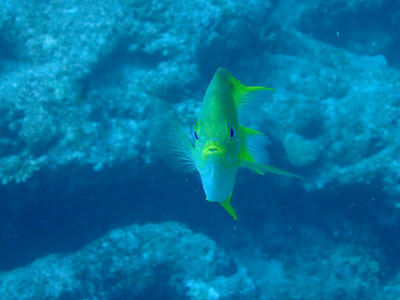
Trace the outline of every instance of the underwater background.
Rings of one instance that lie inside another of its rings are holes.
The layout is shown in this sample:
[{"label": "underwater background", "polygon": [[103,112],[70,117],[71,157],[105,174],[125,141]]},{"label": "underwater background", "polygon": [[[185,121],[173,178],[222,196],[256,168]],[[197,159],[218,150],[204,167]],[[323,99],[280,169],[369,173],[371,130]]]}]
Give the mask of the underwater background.
[{"label": "underwater background", "polygon": [[[8,0],[0,3],[0,205],[0,299],[68,300],[179,299],[354,299],[399,300],[400,294],[400,2],[396,0],[295,0],[249,1],[194,0],[48,1]],[[254,127],[268,135],[270,164],[304,176],[305,181],[268,174],[262,176],[240,169],[232,199],[239,220],[235,221],[218,205],[206,201],[198,174],[184,174],[168,167],[161,157],[159,143],[166,129],[163,122],[168,110],[174,111],[189,132],[195,120],[207,87],[217,67],[223,67],[246,85],[268,86],[276,89],[254,115]]]}]

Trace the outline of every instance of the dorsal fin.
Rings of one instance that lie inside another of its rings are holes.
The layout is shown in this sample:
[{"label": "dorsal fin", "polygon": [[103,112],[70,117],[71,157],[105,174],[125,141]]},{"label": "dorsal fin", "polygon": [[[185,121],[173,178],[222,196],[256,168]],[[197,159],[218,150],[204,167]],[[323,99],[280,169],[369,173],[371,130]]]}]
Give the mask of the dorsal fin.
[{"label": "dorsal fin", "polygon": [[232,75],[228,73],[229,75],[229,79],[231,86],[234,98],[235,104],[239,110],[240,106],[246,105],[250,105],[250,103],[252,99],[251,95],[258,91],[273,90],[273,88],[264,87],[258,86],[249,86],[249,87],[244,85],[237,79],[232,76]]},{"label": "dorsal fin", "polygon": [[226,77],[228,80],[238,114],[240,125],[248,126],[249,120],[253,117],[255,113],[261,109],[265,102],[268,97],[262,91],[273,91],[273,88],[258,86],[246,86],[242,84],[239,80],[234,77],[225,69],[220,68],[216,71],[222,76]]}]

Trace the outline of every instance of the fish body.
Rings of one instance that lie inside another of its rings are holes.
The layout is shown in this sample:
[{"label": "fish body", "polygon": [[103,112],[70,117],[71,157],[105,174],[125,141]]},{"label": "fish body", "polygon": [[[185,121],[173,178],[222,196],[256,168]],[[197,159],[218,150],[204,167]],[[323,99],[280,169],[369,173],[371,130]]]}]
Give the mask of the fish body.
[{"label": "fish body", "polygon": [[193,153],[193,157],[196,167],[200,175],[207,200],[213,202],[224,202],[232,192],[234,187],[237,169],[240,164],[240,142],[238,117],[233,95],[230,89],[229,74],[225,69],[219,69],[215,74],[205,94],[203,103],[196,123],[193,128],[194,143]]},{"label": "fish body", "polygon": [[259,131],[245,127],[244,123],[249,123],[253,111],[259,108],[260,100],[257,96],[259,91],[273,89],[264,87],[247,87],[242,84],[223,68],[219,68],[214,75],[206,91],[197,121],[193,127],[193,142],[190,141],[178,121],[173,121],[172,132],[169,139],[169,152],[178,164],[189,170],[196,170],[200,175],[207,201],[220,203],[234,219],[238,218],[230,203],[231,196],[234,188],[238,168],[244,167],[261,174],[269,172],[292,176],[299,177],[286,171],[268,166],[268,154],[266,150],[267,137]]}]

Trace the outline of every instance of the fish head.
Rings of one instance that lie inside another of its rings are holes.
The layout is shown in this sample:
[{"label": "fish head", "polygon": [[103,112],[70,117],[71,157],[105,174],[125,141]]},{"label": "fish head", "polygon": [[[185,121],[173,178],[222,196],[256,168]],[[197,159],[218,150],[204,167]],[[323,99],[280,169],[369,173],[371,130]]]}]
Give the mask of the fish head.
[{"label": "fish head", "polygon": [[230,122],[206,122],[198,121],[193,127],[194,149],[194,154],[197,168],[200,173],[205,165],[210,164],[217,164],[229,168],[234,166],[239,152],[237,130]]},{"label": "fish head", "polygon": [[197,170],[200,174],[204,190],[208,201],[223,202],[232,192],[234,184],[237,166],[238,166],[239,144],[236,128],[229,122],[210,123],[199,121],[193,126],[194,150],[194,158]]}]

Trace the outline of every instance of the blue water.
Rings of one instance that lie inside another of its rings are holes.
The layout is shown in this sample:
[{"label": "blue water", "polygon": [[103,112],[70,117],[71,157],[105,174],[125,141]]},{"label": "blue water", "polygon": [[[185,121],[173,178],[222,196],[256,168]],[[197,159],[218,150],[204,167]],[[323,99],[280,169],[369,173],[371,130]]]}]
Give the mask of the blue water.
[{"label": "blue water", "polygon": [[[0,178],[4,182],[0,187],[0,299],[111,299],[374,299],[391,300],[400,299],[400,224],[399,219],[400,87],[400,4],[396,1],[301,1],[252,1],[245,5],[239,1],[179,1],[100,3],[83,1],[40,3],[8,0],[0,6]],[[255,113],[254,126],[269,137],[268,153],[273,166],[289,170],[304,177],[305,181],[268,174],[261,176],[244,169],[239,170],[231,202],[240,220],[234,221],[220,205],[206,201],[199,175],[173,169],[159,156],[166,112],[174,112],[190,132],[209,82],[218,67],[224,67],[245,84],[270,86],[276,89]]]}]

